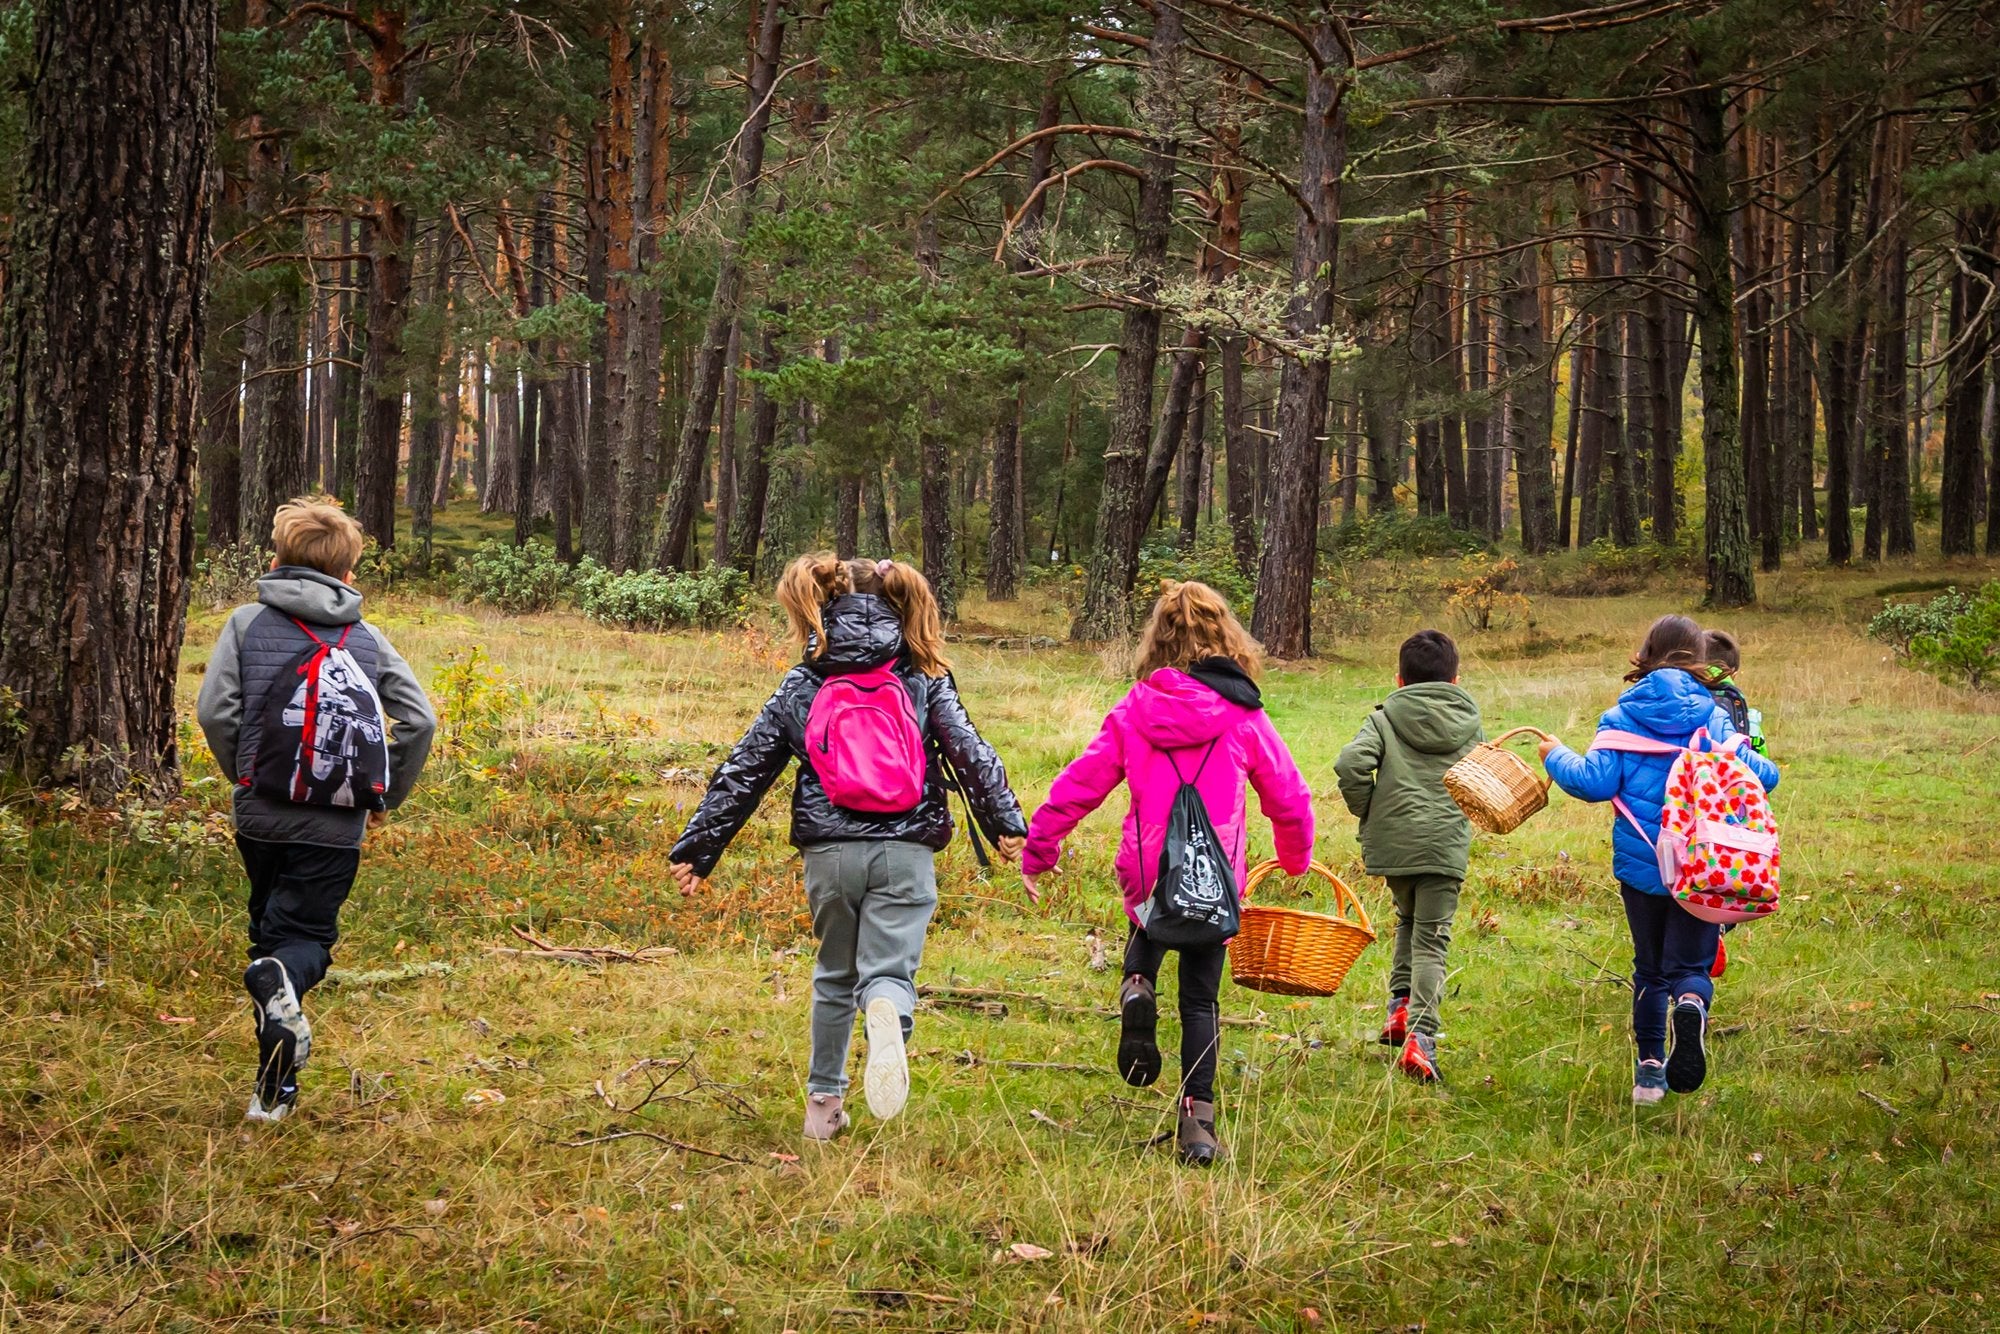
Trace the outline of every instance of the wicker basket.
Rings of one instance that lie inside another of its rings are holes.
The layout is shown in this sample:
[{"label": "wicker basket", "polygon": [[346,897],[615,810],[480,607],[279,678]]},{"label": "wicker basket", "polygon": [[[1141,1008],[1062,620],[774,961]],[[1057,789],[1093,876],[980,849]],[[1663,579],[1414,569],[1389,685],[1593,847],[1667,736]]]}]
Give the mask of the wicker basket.
[{"label": "wicker basket", "polygon": [[[1366,910],[1352,890],[1324,865],[1314,861],[1309,872],[1331,885],[1333,915],[1246,902],[1241,911],[1241,930],[1228,946],[1231,974],[1237,986],[1252,990],[1283,995],[1328,996],[1335,994],[1353,963],[1375,935]],[[1275,859],[1257,866],[1248,877],[1246,894],[1253,893],[1264,880],[1284,874]]]},{"label": "wicker basket", "polygon": [[1444,773],[1443,786],[1473,823],[1488,833],[1508,834],[1547,805],[1549,779],[1537,778],[1527,761],[1504,748],[1507,742],[1520,735],[1531,734],[1548,741],[1548,734],[1530,726],[1512,729],[1490,742],[1482,742]]}]

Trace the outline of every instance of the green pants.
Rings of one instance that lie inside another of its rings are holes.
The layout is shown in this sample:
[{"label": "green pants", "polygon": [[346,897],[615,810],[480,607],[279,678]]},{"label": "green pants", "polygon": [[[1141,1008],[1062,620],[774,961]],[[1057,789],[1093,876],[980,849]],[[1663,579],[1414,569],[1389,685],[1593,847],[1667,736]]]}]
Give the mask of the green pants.
[{"label": "green pants", "polygon": [[1392,996],[1409,996],[1408,1025],[1410,1031],[1435,1036],[1439,1027],[1439,1012],[1447,970],[1446,957],[1463,880],[1437,875],[1387,877],[1397,917],[1391,980]]}]

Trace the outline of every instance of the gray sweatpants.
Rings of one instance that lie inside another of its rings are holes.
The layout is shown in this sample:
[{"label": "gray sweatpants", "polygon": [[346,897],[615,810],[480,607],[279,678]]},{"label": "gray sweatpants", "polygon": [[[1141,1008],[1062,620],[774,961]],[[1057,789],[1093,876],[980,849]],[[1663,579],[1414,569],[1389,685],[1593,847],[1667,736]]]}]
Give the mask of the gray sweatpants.
[{"label": "gray sweatpants", "polygon": [[813,979],[812,1045],[808,1092],[842,1094],[848,1083],[846,1068],[856,1012],[879,996],[891,1000],[901,1018],[905,1038],[910,1033],[916,998],[914,979],[921,959],[926,929],[938,903],[932,851],[918,844],[893,841],[844,841],[804,849],[805,885],[819,951]]}]

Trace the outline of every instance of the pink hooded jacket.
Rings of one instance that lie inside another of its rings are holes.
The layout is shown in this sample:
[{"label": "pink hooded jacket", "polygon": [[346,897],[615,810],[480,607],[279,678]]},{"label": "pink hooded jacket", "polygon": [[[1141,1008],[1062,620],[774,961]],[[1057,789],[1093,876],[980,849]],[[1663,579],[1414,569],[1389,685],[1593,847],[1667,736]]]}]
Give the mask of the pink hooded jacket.
[{"label": "pink hooded jacket", "polygon": [[[1129,918],[1151,891],[1173,799],[1183,778],[1194,780],[1219,836],[1230,849],[1240,888],[1246,875],[1247,814],[1245,778],[1257,791],[1261,809],[1273,825],[1278,858],[1288,873],[1301,875],[1309,866],[1315,830],[1310,792],[1288,749],[1261,708],[1234,702],[1183,671],[1162,668],[1136,684],[1110,712],[1093,741],[1057,778],[1047,799],[1031,820],[1021,868],[1028,875],[1042,875],[1058,863],[1062,840],[1123,781],[1132,795],[1115,864]],[[1242,684],[1254,699],[1254,688],[1245,677]]]}]

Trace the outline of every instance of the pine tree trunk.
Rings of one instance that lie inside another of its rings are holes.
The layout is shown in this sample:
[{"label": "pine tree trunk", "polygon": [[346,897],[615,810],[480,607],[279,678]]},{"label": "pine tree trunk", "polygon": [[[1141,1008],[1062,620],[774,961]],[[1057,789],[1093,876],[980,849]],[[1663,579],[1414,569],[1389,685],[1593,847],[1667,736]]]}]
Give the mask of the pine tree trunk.
[{"label": "pine tree trunk", "polygon": [[1542,554],[1552,549],[1556,538],[1555,488],[1551,439],[1553,380],[1545,338],[1540,295],[1541,273],[1537,248],[1524,247],[1513,258],[1514,269],[1501,296],[1502,356],[1509,387],[1505,439],[1516,469],[1522,544],[1528,554]]},{"label": "pine tree trunk", "polygon": [[[1590,355],[1589,338],[1579,338],[1570,351],[1569,408],[1557,523],[1556,546],[1566,551],[1572,547],[1575,534],[1572,517],[1580,459],[1583,453],[1582,444],[1584,413],[1579,390],[1586,380],[1586,363]],[[1594,512],[1587,500],[1581,522],[1586,531],[1585,546],[1589,541],[1588,528],[1594,520]]]},{"label": "pine tree trunk", "polygon": [[34,80],[26,90],[24,159],[7,252],[6,300],[0,318],[0,686],[13,693],[21,727],[5,754],[6,767],[33,783],[76,783],[90,801],[110,805],[137,783],[164,791],[178,782],[175,695],[194,539],[194,478],[215,106],[215,14],[208,0],[72,0],[37,7]]},{"label": "pine tree trunk", "polygon": [[[1956,254],[1950,287],[1944,453],[1940,491],[1943,555],[1973,555],[1981,471],[1981,426],[1985,410],[1987,369],[1994,349],[1994,330],[2000,318],[1984,306],[2000,277],[2000,211],[1990,201],[1961,207],[1955,230]],[[2000,84],[1989,78],[1975,86],[1963,139],[1967,158],[2000,151]]]},{"label": "pine tree trunk", "polygon": [[1823,411],[1826,423],[1828,461],[1826,538],[1829,564],[1844,566],[1853,558],[1851,516],[1852,494],[1850,469],[1853,453],[1852,429],[1855,418],[1854,399],[1862,340],[1856,281],[1847,273],[1856,187],[1853,149],[1840,149],[1832,181],[1833,203],[1823,271],[1842,286],[1831,298],[1837,327],[1824,339],[1824,359],[1820,379]]},{"label": "pine tree trunk", "polygon": [[[1293,351],[1281,368],[1277,437],[1269,467],[1286,482],[1275,491],[1268,516],[1252,631],[1275,658],[1301,658],[1311,655],[1312,587],[1317,568],[1317,528],[1322,470],[1318,439],[1327,411],[1329,362],[1323,355]],[[1306,30],[1315,58],[1306,74],[1298,212],[1293,245],[1292,290],[1285,313],[1285,335],[1295,348],[1311,348],[1330,330],[1337,273],[1341,183],[1346,161],[1345,95],[1351,56],[1344,19],[1329,11],[1317,11]]]},{"label": "pine tree trunk", "polygon": [[609,72],[603,179],[606,199],[603,208],[606,236],[603,389],[601,404],[610,505],[609,566],[621,572],[634,567],[643,520],[652,505],[630,421],[631,399],[632,341],[636,338],[635,315],[639,224],[645,175],[636,124],[641,100],[632,58],[632,0],[618,0],[608,38]]},{"label": "pine tree trunk", "polygon": [[[360,307],[357,290],[362,280],[361,269],[355,260],[342,261],[341,319],[335,346],[340,362],[335,368],[335,409],[337,421],[334,443],[334,474],[331,484],[333,494],[352,506],[358,462],[361,421],[361,364],[367,339],[365,311]],[[341,222],[342,252],[351,254],[356,247],[354,219],[346,218]]]},{"label": "pine tree trunk", "polygon": [[1466,400],[1470,406],[1465,417],[1467,503],[1469,512],[1468,528],[1490,539],[1498,534],[1494,510],[1491,425],[1491,411],[1485,400],[1488,380],[1489,348],[1484,294],[1480,290],[1481,272],[1476,262],[1468,265],[1464,295],[1465,312],[1464,381]]},{"label": "pine tree trunk", "polygon": [[727,343],[724,372],[720,393],[715,490],[712,560],[718,567],[731,564],[730,530],[732,526],[737,494],[737,457],[736,442],[740,393],[739,372],[742,322],[740,318],[732,322]]},{"label": "pine tree trunk", "polygon": [[[738,500],[732,524],[730,547],[735,566],[754,580],[758,574],[759,547],[764,524],[770,477],[770,462],[777,435],[779,405],[761,380],[753,381],[751,405],[751,434],[748,455],[742,466]],[[758,368],[768,373],[779,369],[780,357],[773,323],[766,323],[761,332]],[[781,318],[785,312],[782,305],[773,311],[774,319]]]},{"label": "pine tree trunk", "polygon": [[579,407],[588,406],[582,434],[583,443],[580,530],[583,552],[605,566],[612,566],[617,503],[616,463],[611,444],[608,376],[610,307],[608,266],[611,247],[608,155],[610,126],[600,121],[584,163],[585,259],[587,295],[606,309],[606,318],[594,324],[588,351],[589,365],[587,399],[579,399]]},{"label": "pine tree trunk", "polygon": [[[1755,587],[1750,544],[1734,319],[1735,287],[1730,266],[1730,226],[1734,212],[1721,89],[1707,83],[1685,95],[1692,151],[1693,207],[1694,223],[1692,281],[1701,364],[1706,493],[1705,542],[1708,604],[1719,607],[1743,606],[1755,600]],[[1699,58],[1693,58],[1689,69],[1699,69]]]},{"label": "pine tree trunk", "polygon": [[232,336],[226,331],[209,330],[205,335],[204,368],[201,401],[203,420],[199,470],[206,495],[206,546],[213,552],[239,543],[241,483],[240,474],[241,418],[240,404],[241,374],[240,332]]},{"label": "pine tree trunk", "polygon": [[1128,539],[1127,566],[1136,574],[1139,550],[1146,527],[1154,521],[1163,503],[1172,466],[1183,450],[1190,407],[1203,364],[1206,334],[1192,326],[1185,331],[1180,345],[1176,350],[1148,452],[1140,501]]},{"label": "pine tree trunk", "polygon": [[[429,363],[413,388],[413,403],[408,498],[412,514],[412,531],[419,544],[420,561],[428,565],[432,543],[435,498],[446,451],[446,440],[455,427],[456,394],[452,392],[449,418],[445,404],[446,382],[454,376],[455,358],[445,321],[441,321],[439,345],[432,351]],[[426,300],[434,310],[443,311],[449,300],[454,237],[449,217],[440,217],[432,252],[432,266]]]},{"label": "pine tree trunk", "polygon": [[1369,512],[1372,517],[1390,514],[1398,507],[1395,491],[1401,451],[1402,407],[1400,402],[1371,390],[1363,393],[1362,420],[1368,446],[1368,473],[1370,485]]},{"label": "pine tree trunk", "polygon": [[1246,578],[1255,576],[1259,547],[1256,518],[1256,488],[1253,445],[1247,428],[1244,395],[1244,340],[1240,335],[1220,339],[1223,440],[1225,456],[1226,515],[1231,531],[1232,551],[1238,572]]},{"label": "pine tree trunk", "polygon": [[1069,632],[1073,641],[1104,641],[1122,637],[1130,631],[1130,592],[1136,572],[1136,532],[1146,519],[1143,501],[1161,316],[1156,299],[1169,239],[1176,164],[1182,18],[1178,0],[1157,0],[1147,76],[1150,126],[1144,154],[1146,163],[1139,189],[1131,264],[1131,301],[1122,318],[1111,422],[1082,607]]},{"label": "pine tree trunk", "polygon": [[[1016,599],[1025,552],[1020,434],[1026,407],[1025,387],[1017,385],[1000,405],[991,463],[993,492],[989,509],[986,591],[990,601],[1010,601]],[[1031,148],[1029,170],[1021,188],[1034,196],[1014,221],[1014,247],[1008,261],[1011,272],[1027,273],[1039,262],[1040,232],[1048,192],[1034,193],[1051,172],[1057,136],[1052,134],[1036,141]],[[1035,130],[1048,130],[1060,122],[1065,69],[1046,75]],[[1026,335],[1016,335],[1016,349],[1026,350]]]},{"label": "pine tree trunk", "polygon": [[1206,461],[1207,399],[1207,362],[1205,356],[1198,367],[1187,410],[1187,425],[1183,435],[1179,464],[1180,483],[1178,548],[1183,551],[1192,551],[1196,544],[1203,501],[1203,483]]},{"label": "pine tree trunk", "polygon": [[749,71],[746,112],[731,163],[731,184],[737,203],[735,216],[722,240],[715,286],[688,396],[666,504],[656,537],[655,564],[662,570],[684,565],[689,557],[700,478],[706,466],[708,439],[720,388],[730,328],[737,316],[743,279],[741,245],[758,213],[755,202],[763,171],[763,161],[781,55],[785,13],[782,0],[764,0],[757,43]]}]

